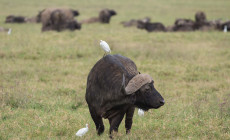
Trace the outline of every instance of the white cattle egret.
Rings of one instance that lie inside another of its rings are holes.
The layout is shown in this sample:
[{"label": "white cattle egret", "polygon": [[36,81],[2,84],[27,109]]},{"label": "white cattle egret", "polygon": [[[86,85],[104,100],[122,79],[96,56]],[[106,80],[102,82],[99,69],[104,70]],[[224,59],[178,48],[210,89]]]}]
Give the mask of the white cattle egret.
[{"label": "white cattle egret", "polygon": [[227,27],[227,25],[225,25],[224,28],[224,30],[223,30],[225,33],[228,32]]},{"label": "white cattle egret", "polygon": [[10,28],[7,33],[9,36],[11,33],[12,29]]},{"label": "white cattle egret", "polygon": [[105,42],[106,41],[100,40],[100,44],[101,48],[105,51],[104,57],[107,53],[111,53],[111,51],[109,45]]},{"label": "white cattle egret", "polygon": [[140,116],[144,116],[144,111],[142,109],[138,109],[138,115]]},{"label": "white cattle egret", "polygon": [[85,128],[82,128],[79,130],[78,131],[76,134],[76,136],[80,136],[81,137],[88,132],[88,125],[87,123]]}]

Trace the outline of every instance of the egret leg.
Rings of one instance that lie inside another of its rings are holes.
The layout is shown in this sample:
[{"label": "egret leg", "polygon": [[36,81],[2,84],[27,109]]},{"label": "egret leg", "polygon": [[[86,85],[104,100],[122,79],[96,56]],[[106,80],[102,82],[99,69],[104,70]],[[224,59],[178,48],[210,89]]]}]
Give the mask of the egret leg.
[{"label": "egret leg", "polygon": [[107,53],[106,51],[103,56],[104,58],[107,54]]}]

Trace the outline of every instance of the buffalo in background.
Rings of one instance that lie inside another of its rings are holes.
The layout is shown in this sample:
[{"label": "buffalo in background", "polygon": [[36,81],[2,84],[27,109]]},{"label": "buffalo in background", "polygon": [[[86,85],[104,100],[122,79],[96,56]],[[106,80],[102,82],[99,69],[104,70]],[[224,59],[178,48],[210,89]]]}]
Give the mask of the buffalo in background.
[{"label": "buffalo in background", "polygon": [[157,32],[162,31],[166,31],[166,29],[164,25],[162,23],[158,22],[153,22],[155,23],[148,22],[138,21],[138,23],[137,28],[142,29],[144,29],[149,32],[154,32],[152,31]]},{"label": "buffalo in background", "polygon": [[125,27],[133,27],[131,26],[137,27],[138,26],[138,22],[141,21],[145,23],[150,22],[151,19],[148,17],[146,17],[142,19],[139,19],[135,20],[137,19],[132,19],[129,21],[124,21],[120,23]]},{"label": "buffalo in background", "polygon": [[39,12],[36,16],[31,17],[21,16],[10,15],[6,17],[5,23],[40,23],[41,21],[41,14],[44,10],[40,11]]},{"label": "buffalo in background", "polygon": [[202,31],[219,30],[223,30],[219,27],[221,27],[223,23],[219,20],[209,21],[207,20],[205,12],[199,11],[195,13],[195,21],[194,21],[190,19],[177,19],[174,24],[168,31],[195,31],[199,30]]},{"label": "buffalo in background", "polygon": [[[38,12],[37,16],[30,17],[10,15],[6,17],[5,23],[42,23],[42,31],[48,31],[53,30],[58,31],[62,31],[67,29],[72,31],[81,29],[81,24],[94,23],[98,22],[99,23],[103,23],[107,24],[110,23],[111,17],[117,15],[116,11],[109,9],[102,9],[99,13],[98,17],[94,17],[87,19],[81,21],[80,23],[74,18],[79,15],[79,12],[76,10],[65,8],[47,8]],[[195,20],[188,19],[184,18],[179,18],[175,20],[174,24],[166,27],[163,23],[159,22],[151,22],[151,19],[148,17],[141,19],[133,19],[126,21],[120,22],[125,27],[135,27],[139,29],[143,29],[149,32],[172,32],[185,31],[183,32],[192,31],[203,31],[218,30],[223,31],[224,29],[228,31],[230,30],[230,21],[224,22],[220,20],[213,20],[211,21],[207,20],[206,14],[201,11],[195,12]]]},{"label": "buffalo in background", "polygon": [[172,27],[172,31],[193,31],[194,29],[194,24],[195,22],[189,19],[177,19],[174,24],[173,29]]},{"label": "buffalo in background", "polygon": [[225,21],[227,22],[223,22],[223,23],[219,25],[219,30],[224,30],[225,27],[227,27],[227,30],[230,31],[230,21]]},{"label": "buffalo in background", "polygon": [[94,23],[98,22],[107,24],[110,23],[111,17],[117,15],[116,11],[115,11],[111,9],[104,9],[99,12],[99,16],[98,17],[94,17],[84,20],[81,21],[82,24],[93,23]]},{"label": "buffalo in background", "polygon": [[190,19],[180,18],[176,19],[173,25],[171,25],[166,27],[162,24],[164,23],[156,22],[152,22],[151,23],[150,18],[141,19],[139,20],[135,20],[133,19],[129,21],[124,21],[120,23],[123,24],[124,27],[129,27],[134,26],[138,28],[139,29],[143,29],[149,32],[157,32],[161,31],[165,32],[165,31],[169,32],[173,32],[184,31],[184,32],[189,31],[196,31],[198,30],[203,31],[218,30],[222,30],[225,28],[227,28],[227,30],[230,30],[230,21],[224,22],[223,22],[220,20],[218,20],[208,21],[204,12],[200,11],[197,11],[195,15],[195,21]]},{"label": "buffalo in background", "polygon": [[201,30],[205,31],[208,30],[212,30],[217,29],[219,25],[213,21],[208,21],[204,12],[200,11],[196,13],[195,16],[194,30]]},{"label": "buffalo in background", "polygon": [[151,23],[151,19],[148,17],[141,19],[136,19],[138,20],[133,19],[129,21],[124,21],[120,23],[123,24],[124,27],[131,27],[133,26],[138,28],[139,29],[144,29],[148,31],[149,32],[153,32],[166,31],[166,29],[164,25],[162,23],[156,22]]},{"label": "buffalo in background", "polygon": [[25,23],[26,21],[26,17],[22,16],[21,16],[10,15],[6,17],[5,23]]},{"label": "buffalo in background", "polygon": [[81,24],[77,22],[74,18],[74,17],[79,15],[79,12],[75,10],[62,8],[48,8],[44,10],[39,14],[40,19],[37,20],[40,20],[42,23],[42,31],[48,31],[53,30],[58,31],[62,31],[66,29],[72,30],[72,31],[77,29],[80,30],[81,28]]}]

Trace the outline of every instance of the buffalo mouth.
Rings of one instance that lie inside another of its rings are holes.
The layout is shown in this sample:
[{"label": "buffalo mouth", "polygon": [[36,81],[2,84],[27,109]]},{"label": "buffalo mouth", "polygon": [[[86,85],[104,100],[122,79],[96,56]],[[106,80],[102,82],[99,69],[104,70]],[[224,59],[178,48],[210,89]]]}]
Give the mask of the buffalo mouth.
[{"label": "buffalo mouth", "polygon": [[164,105],[158,105],[157,107],[153,107],[153,109],[157,109],[161,107],[162,106]]},{"label": "buffalo mouth", "polygon": [[150,109],[144,108],[139,108],[145,111],[148,111]]},{"label": "buffalo mouth", "polygon": [[153,107],[146,105],[137,105],[137,107],[145,111],[147,111]]},{"label": "buffalo mouth", "polygon": [[150,109],[157,109],[161,107],[162,106],[164,105],[158,105],[156,106],[136,106],[139,108],[145,111],[148,111]]}]

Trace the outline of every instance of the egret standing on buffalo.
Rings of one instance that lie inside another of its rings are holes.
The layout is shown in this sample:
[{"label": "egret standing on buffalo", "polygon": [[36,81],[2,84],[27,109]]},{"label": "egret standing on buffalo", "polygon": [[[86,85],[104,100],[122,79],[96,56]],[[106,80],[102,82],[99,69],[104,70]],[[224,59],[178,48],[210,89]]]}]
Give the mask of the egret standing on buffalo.
[{"label": "egret standing on buffalo", "polygon": [[107,53],[111,53],[111,51],[109,45],[105,42],[106,41],[100,40],[100,44],[101,48],[105,51],[104,57]]}]

